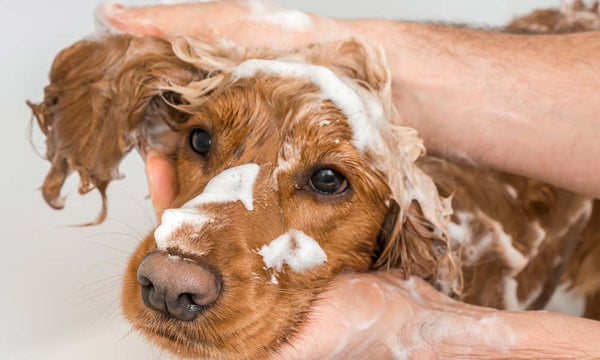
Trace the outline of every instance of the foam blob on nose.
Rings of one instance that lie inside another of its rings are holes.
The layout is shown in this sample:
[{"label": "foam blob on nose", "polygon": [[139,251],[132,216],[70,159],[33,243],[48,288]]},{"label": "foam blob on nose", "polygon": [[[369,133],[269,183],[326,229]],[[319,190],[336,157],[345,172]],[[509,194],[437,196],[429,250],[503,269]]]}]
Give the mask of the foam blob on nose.
[{"label": "foam blob on nose", "polygon": [[240,201],[248,211],[253,211],[253,187],[260,168],[257,164],[246,164],[225,170],[210,180],[201,194],[190,200],[178,209],[169,209],[164,212],[161,221],[161,225],[155,230],[154,235],[158,248],[163,250],[174,245],[172,237],[173,232],[185,225],[189,225],[199,229],[211,220],[197,206],[210,203],[224,203]]}]

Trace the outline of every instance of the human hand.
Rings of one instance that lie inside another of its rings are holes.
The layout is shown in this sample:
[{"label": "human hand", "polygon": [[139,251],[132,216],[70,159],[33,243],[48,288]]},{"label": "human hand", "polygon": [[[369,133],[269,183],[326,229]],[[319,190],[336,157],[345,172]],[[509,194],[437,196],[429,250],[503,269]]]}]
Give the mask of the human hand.
[{"label": "human hand", "polygon": [[266,1],[256,0],[241,1],[237,0],[223,0],[219,1],[188,3],[173,5],[160,5],[140,7],[126,7],[115,3],[102,5],[98,13],[100,20],[110,27],[135,35],[150,35],[167,38],[179,36],[190,36],[208,42],[234,43],[248,47],[264,47],[284,49],[298,47],[318,41],[331,40],[350,36],[349,29],[345,26],[347,22],[285,8]]},{"label": "human hand", "polygon": [[[488,311],[456,302],[443,295],[421,279],[413,278],[405,282],[398,271],[355,274],[343,274],[334,279],[327,290],[319,296],[299,333],[288,345],[283,346],[273,359],[436,359],[442,351],[446,338],[450,339],[450,332],[443,334],[451,324],[444,320],[445,316],[451,316],[456,322],[456,329],[460,333],[461,327],[478,323],[475,319]],[[455,311],[461,311],[463,315],[454,315]]]},{"label": "human hand", "polygon": [[145,163],[145,167],[150,197],[157,219],[161,219],[163,211],[168,209],[175,198],[177,194],[176,177],[176,169],[169,159],[158,151],[154,149],[150,149],[146,154]]}]

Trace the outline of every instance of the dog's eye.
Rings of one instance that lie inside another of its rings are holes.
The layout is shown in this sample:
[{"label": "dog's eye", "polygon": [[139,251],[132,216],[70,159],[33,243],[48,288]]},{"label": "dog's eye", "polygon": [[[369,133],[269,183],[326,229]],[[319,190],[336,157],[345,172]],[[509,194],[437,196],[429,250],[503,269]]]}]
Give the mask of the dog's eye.
[{"label": "dog's eye", "polygon": [[310,179],[310,183],[313,188],[317,191],[321,193],[330,195],[333,194],[338,194],[344,192],[348,187],[348,183],[344,176],[338,172],[332,169],[328,168],[324,168],[318,170],[311,175]]},{"label": "dog's eye", "polygon": [[210,150],[211,142],[211,137],[209,133],[204,130],[200,129],[194,129],[190,135],[190,144],[193,150],[199,154],[204,155]]}]

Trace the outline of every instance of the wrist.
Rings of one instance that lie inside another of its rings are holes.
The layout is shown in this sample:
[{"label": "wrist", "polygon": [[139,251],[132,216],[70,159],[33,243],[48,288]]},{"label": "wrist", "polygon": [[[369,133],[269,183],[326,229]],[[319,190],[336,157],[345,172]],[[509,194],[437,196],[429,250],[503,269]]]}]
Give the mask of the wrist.
[{"label": "wrist", "polygon": [[547,312],[523,312],[491,311],[480,316],[472,316],[480,326],[477,331],[467,331],[461,326],[454,326],[454,335],[445,339],[440,347],[440,357],[458,359],[491,359],[495,358],[528,359],[550,358],[557,359],[583,359],[600,358],[600,347],[598,343],[600,332],[597,322],[585,319]]},{"label": "wrist", "polygon": [[394,328],[388,329],[385,344],[395,358],[419,359],[426,358],[461,359],[477,359],[510,358],[514,356],[514,347],[517,343],[519,332],[505,319],[498,315],[501,313],[490,309],[477,307],[457,302],[439,301],[435,299],[433,303],[428,301],[414,311],[413,315],[404,324],[396,323]]}]

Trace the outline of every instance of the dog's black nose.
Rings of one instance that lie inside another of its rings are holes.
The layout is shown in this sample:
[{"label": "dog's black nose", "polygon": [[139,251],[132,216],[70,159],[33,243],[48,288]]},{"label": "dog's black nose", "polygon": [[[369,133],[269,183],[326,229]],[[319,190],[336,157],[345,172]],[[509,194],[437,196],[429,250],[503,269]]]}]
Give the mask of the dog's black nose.
[{"label": "dog's black nose", "polygon": [[192,260],[170,255],[164,252],[159,251],[148,254],[138,267],[137,278],[142,287],[142,298],[146,306],[152,309],[157,310],[183,321],[192,321],[200,310],[216,301],[220,293],[221,285],[219,278],[212,271]]}]

